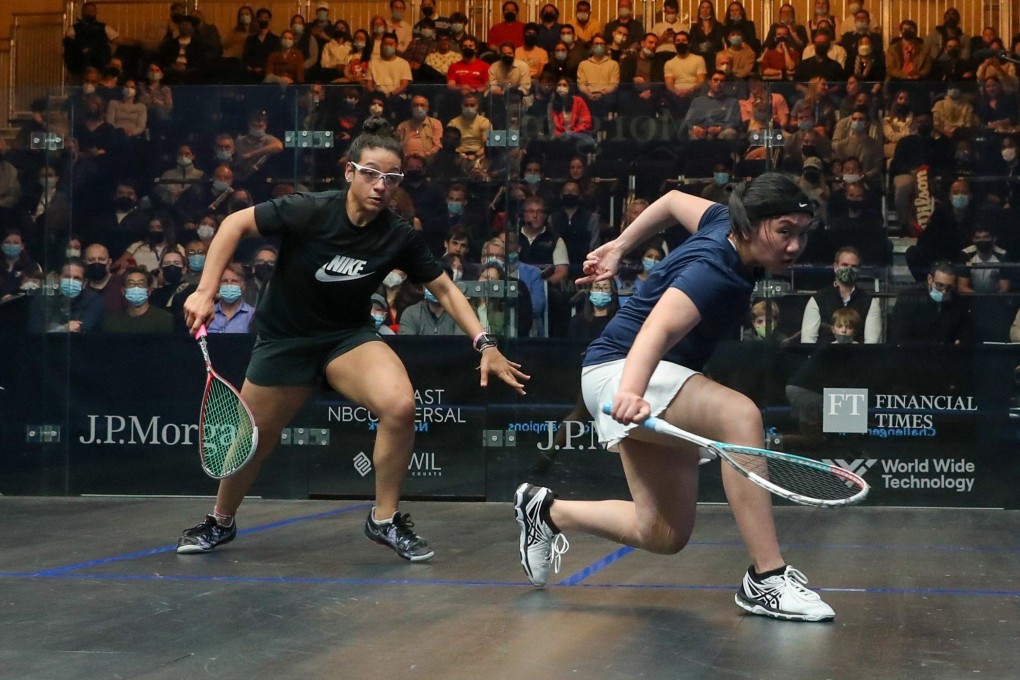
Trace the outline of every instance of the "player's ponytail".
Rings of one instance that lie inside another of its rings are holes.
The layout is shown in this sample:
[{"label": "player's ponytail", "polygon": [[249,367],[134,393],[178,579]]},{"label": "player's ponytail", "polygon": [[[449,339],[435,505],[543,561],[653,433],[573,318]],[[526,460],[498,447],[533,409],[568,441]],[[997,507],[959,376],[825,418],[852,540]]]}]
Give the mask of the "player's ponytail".
[{"label": "player's ponytail", "polygon": [[749,240],[758,228],[762,220],[779,216],[797,213],[815,215],[816,202],[807,195],[790,175],[777,172],[763,173],[749,182],[745,180],[736,185],[729,198],[729,208],[731,223],[731,232],[740,239]]},{"label": "player's ponytail", "polygon": [[362,127],[363,131],[352,143],[348,152],[348,159],[356,163],[360,162],[362,154],[365,150],[377,148],[393,152],[403,164],[404,156],[403,148],[400,143],[394,136],[392,126],[383,118],[373,117],[366,120]]}]

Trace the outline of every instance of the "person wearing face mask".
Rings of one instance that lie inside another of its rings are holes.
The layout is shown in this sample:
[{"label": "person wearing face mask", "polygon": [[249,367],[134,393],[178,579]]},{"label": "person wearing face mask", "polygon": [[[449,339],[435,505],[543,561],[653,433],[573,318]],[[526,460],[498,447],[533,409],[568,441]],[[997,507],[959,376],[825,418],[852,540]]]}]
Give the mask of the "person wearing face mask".
[{"label": "person wearing face mask", "polygon": [[441,149],[443,125],[438,119],[429,115],[430,103],[428,98],[422,94],[415,94],[411,100],[411,114],[410,118],[400,123],[396,129],[396,135],[402,146],[407,157],[415,155],[427,158]]},{"label": "person wearing face mask", "polygon": [[536,23],[528,23],[524,25],[523,40],[523,46],[515,48],[515,59],[523,61],[528,65],[530,75],[533,81],[538,79],[549,62],[550,56],[546,50],[538,45],[538,34],[540,26]]},{"label": "person wearing face mask", "polygon": [[98,329],[103,319],[103,301],[100,295],[85,286],[85,267],[81,258],[70,258],[61,268],[58,279],[57,289],[53,295],[35,296],[30,306],[28,328],[29,333],[83,333],[92,332]]},{"label": "person wearing face mask", "polygon": [[282,32],[280,36],[280,49],[271,53],[267,59],[263,82],[285,85],[291,85],[297,83],[303,83],[305,78],[305,57],[295,45],[295,33],[291,28]]},{"label": "person wearing face mask", "polygon": [[502,98],[506,97],[512,92],[519,92],[523,98],[523,105],[528,108],[534,102],[531,96],[532,80],[529,67],[527,63],[515,57],[516,48],[512,42],[506,41],[497,47],[499,54],[499,59],[490,66],[488,71],[489,79],[488,96]]},{"label": "person wearing face mask", "polygon": [[785,3],[780,6],[777,17],[777,21],[771,25],[765,40],[766,44],[776,44],[777,31],[781,27],[786,29],[787,38],[786,45],[788,49],[794,51],[799,55],[810,42],[805,26],[797,21],[795,7],[789,3]]},{"label": "person wearing face mask", "polygon": [[734,25],[727,31],[727,45],[721,54],[729,57],[732,65],[731,75],[738,79],[745,79],[755,67],[756,57],[754,50],[745,43],[744,33],[741,27]]},{"label": "person wearing face mask", "polygon": [[743,44],[750,48],[755,56],[761,53],[761,43],[758,37],[754,22],[748,19],[746,10],[741,2],[735,0],[727,6],[726,18],[723,24],[723,34],[727,37],[728,45],[732,45],[732,32],[735,28],[740,31]]},{"label": "person wearing face mask", "polygon": [[174,320],[171,313],[150,303],[147,271],[139,267],[131,267],[124,271],[122,294],[126,301],[126,307],[121,311],[108,316],[103,320],[102,329],[103,333],[130,334],[168,334],[174,331]]},{"label": "person wearing face mask", "polygon": [[379,92],[387,97],[387,108],[398,110],[397,118],[403,118],[401,109],[406,111],[406,105],[402,98],[412,80],[411,66],[407,60],[397,55],[398,51],[398,39],[395,33],[387,33],[382,36],[380,56],[370,61],[366,89],[370,92]]},{"label": "person wearing face mask", "polygon": [[21,200],[21,186],[18,174],[18,168],[7,159],[11,157],[5,140],[0,139],[0,223],[9,224],[13,223],[17,207]]},{"label": "person wearing face mask", "polygon": [[247,181],[258,172],[263,171],[266,164],[272,157],[284,151],[283,141],[268,132],[268,119],[264,111],[255,111],[248,119],[248,133],[238,136],[235,142],[235,161],[233,169],[234,181],[239,183]]},{"label": "person wearing face mask", "polygon": [[12,295],[18,292],[26,275],[35,274],[42,275],[42,269],[30,256],[25,246],[21,231],[15,228],[7,228],[4,232],[2,244],[2,257],[0,257],[0,296]]},{"label": "person wearing face mask", "polygon": [[832,266],[834,277],[831,287],[824,287],[809,299],[804,311],[799,341],[806,344],[830,344],[835,340],[830,323],[822,323],[822,319],[830,320],[835,310],[845,308],[854,309],[864,322],[854,339],[858,342],[874,344],[882,342],[883,318],[879,300],[856,286],[862,261],[860,253],[855,247],[845,246],[836,251]]},{"label": "person wearing face mask", "polygon": [[538,39],[537,44],[551,54],[557,41],[559,41],[564,24],[560,23],[559,19],[560,15],[557,7],[551,3],[547,3],[541,7],[538,17],[539,25]]},{"label": "person wearing face mask", "polygon": [[74,126],[74,136],[78,144],[80,158],[94,161],[101,171],[109,170],[112,162],[109,153],[117,149],[121,136],[115,128],[105,121],[105,107],[103,99],[98,94],[84,96],[82,108]]},{"label": "person wearing face mask", "polygon": [[849,134],[845,139],[832,144],[832,157],[841,161],[853,156],[858,160],[865,179],[868,183],[877,188],[881,184],[885,168],[885,162],[883,145],[877,138],[879,133],[877,124],[869,120],[867,108],[861,106],[850,115]]},{"label": "person wearing face mask", "polygon": [[963,56],[961,42],[955,38],[951,38],[946,41],[942,51],[933,59],[929,80],[949,83],[956,83],[960,81],[973,79],[975,70],[971,61]]},{"label": "person wearing face mask", "polygon": [[414,37],[419,37],[424,21],[431,21],[437,34],[441,31],[450,31],[450,17],[439,14],[436,5],[436,0],[420,0],[419,5],[419,12],[422,18],[415,24],[412,30]]},{"label": "person wearing face mask", "polygon": [[577,80],[578,90],[589,100],[593,113],[601,117],[615,109],[617,90],[620,84],[620,65],[609,56],[608,45],[604,38],[599,34],[593,38],[591,49],[591,57],[581,62],[578,68]]},{"label": "person wearing face mask", "polygon": [[261,82],[266,74],[266,65],[270,55],[280,49],[280,38],[270,30],[272,14],[267,8],[260,8],[255,15],[256,32],[247,38],[242,56],[242,65],[251,82]]},{"label": "person wearing face mask", "polygon": [[787,335],[778,330],[780,318],[780,310],[778,304],[772,301],[760,300],[751,305],[749,317],[750,326],[743,329],[741,333],[741,342],[771,342],[785,344],[787,340]]},{"label": "person wearing face mask", "polygon": [[852,17],[850,23],[843,24],[845,30],[839,42],[846,50],[850,60],[860,54],[861,41],[866,39],[869,47],[865,56],[874,56],[879,57],[883,56],[882,37],[880,32],[872,25],[871,14],[866,9],[860,8]]},{"label": "person wearing face mask", "polygon": [[83,259],[85,270],[85,288],[99,295],[103,301],[103,316],[109,315],[125,308],[126,303],[121,291],[121,277],[113,275],[111,271],[113,261],[107,248],[99,243],[92,243],[85,247],[83,254]]},{"label": "person wearing face mask", "polygon": [[941,261],[932,266],[919,287],[909,289],[897,295],[890,319],[889,342],[902,345],[917,344],[970,345],[973,339],[973,327],[967,306],[956,292],[958,277],[955,266],[947,261]]},{"label": "person wearing face mask", "polygon": [[341,77],[344,68],[354,50],[349,29],[346,22],[338,21],[330,30],[330,38],[322,44],[320,51],[319,73],[321,82],[331,82]]},{"label": "person wearing face mask", "polygon": [[107,107],[106,116],[106,121],[130,138],[136,137],[145,133],[147,126],[147,107],[137,100],[137,86],[135,80],[126,80],[122,89],[122,98],[112,100]]},{"label": "person wearing face mask", "polygon": [[380,294],[373,294],[371,297],[371,314],[377,333],[381,336],[391,336],[396,334],[386,322],[389,308],[385,297]]},{"label": "person wearing face mask", "polygon": [[276,268],[279,252],[277,248],[272,245],[266,244],[261,246],[254,252],[251,262],[251,277],[247,282],[243,292],[243,300],[256,309],[270,286]]},{"label": "person wearing face mask", "polygon": [[167,206],[175,205],[186,190],[196,183],[201,181],[205,174],[202,170],[195,167],[194,162],[195,156],[190,145],[180,145],[177,150],[176,164],[171,168],[163,172],[160,176],[159,181],[152,192]]},{"label": "person wearing face mask", "polygon": [[185,278],[185,273],[187,269],[186,261],[177,251],[169,251],[161,258],[157,285],[149,292],[148,301],[153,306],[168,312],[173,316],[175,330],[179,331],[184,329],[183,305],[188,296],[196,290],[196,286]]},{"label": "person wearing face mask", "polygon": [[950,6],[943,12],[943,22],[935,26],[924,39],[925,48],[932,60],[937,59],[940,54],[944,52],[945,45],[950,40],[956,40],[961,47],[962,56],[969,58],[969,36],[962,26],[960,12],[956,7]]},{"label": "person wearing face mask", "polygon": [[552,136],[556,143],[565,144],[569,150],[575,153],[580,152],[585,148],[594,146],[592,135],[592,119],[589,107],[583,98],[575,94],[575,85],[568,77],[561,77],[557,80],[555,92],[549,104],[549,117]]},{"label": "person wearing face mask", "polygon": [[172,220],[167,216],[158,216],[150,218],[148,228],[144,239],[135,242],[128,246],[112,268],[114,272],[121,272],[130,266],[144,267],[149,271],[154,271],[159,268],[159,263],[164,253],[170,251],[177,251],[184,257],[185,249],[177,243],[176,231]]},{"label": "person wearing face mask", "polygon": [[227,333],[232,334],[244,334],[252,332],[254,325],[255,309],[243,300],[244,290],[246,286],[243,267],[235,262],[227,265],[220,278],[220,283],[218,291],[218,299],[214,306],[214,317],[207,327],[208,333],[213,334]]},{"label": "person wearing face mask", "polygon": [[488,133],[492,128],[490,120],[479,111],[480,98],[474,94],[466,94],[462,100],[461,114],[449,121],[448,126],[458,129],[461,134],[460,142],[456,150],[471,166],[473,170],[483,170],[486,162],[486,142]]},{"label": "person wearing face mask", "polygon": [[622,58],[620,65],[620,109],[622,114],[637,117],[655,115],[660,104],[661,92],[665,81],[664,70],[665,60],[655,57],[659,37],[650,31],[641,38],[638,49]]},{"label": "person wearing face mask", "polygon": [[64,63],[71,74],[81,76],[86,67],[101,68],[107,64],[112,56],[113,46],[125,43],[116,29],[98,20],[98,5],[94,2],[85,2],[81,7],[81,18],[72,25],[63,37]]},{"label": "person wearing face mask", "polygon": [[733,188],[733,180],[732,169],[729,164],[722,162],[717,162],[712,169],[712,180],[701,192],[701,197],[713,202],[726,205]]},{"label": "person wearing face mask", "polygon": [[932,108],[933,129],[937,138],[955,139],[960,135],[965,135],[972,131],[977,122],[973,106],[969,100],[963,96],[963,91],[959,82],[950,82],[945,96],[935,102]]},{"label": "person wearing face mask", "polygon": [[968,238],[981,220],[974,201],[969,183],[964,178],[958,178],[951,184],[948,194],[936,203],[926,228],[920,233],[914,246],[908,248],[905,254],[907,264],[918,283],[923,281],[932,264],[941,261],[957,261],[963,248],[971,243]]},{"label": "person wearing face mask", "polygon": [[559,198],[559,208],[550,215],[549,225],[566,243],[568,260],[572,265],[568,275],[572,278],[581,275],[581,264],[584,260],[584,256],[598,245],[600,232],[598,216],[582,203],[580,186],[575,181],[568,181],[562,185]]},{"label": "person wearing face mask", "polygon": [[[635,41],[646,33],[644,25],[640,20],[633,7],[633,0],[618,0],[616,17],[607,22],[603,34],[608,44],[613,45],[615,50],[623,49],[629,46],[629,43]],[[613,39],[620,26],[625,27],[628,38],[626,45]]]},{"label": "person wearing face mask", "polygon": [[525,23],[520,20],[520,11],[518,3],[514,0],[507,0],[501,6],[502,20],[494,24],[488,31],[487,44],[494,51],[498,51],[500,45],[506,42],[510,42],[514,45],[514,49],[524,46]]},{"label": "person wearing face mask", "polygon": [[169,84],[198,84],[203,82],[210,55],[210,49],[197,34],[198,19],[193,16],[182,16],[178,28],[179,32],[176,36],[168,33],[159,47],[157,60],[164,70]]},{"label": "person wearing face mask", "polygon": [[487,90],[489,81],[489,64],[477,57],[477,42],[472,38],[466,38],[461,45],[461,60],[451,65],[447,73],[447,86],[449,90],[458,92],[463,96],[483,93]]},{"label": "person wearing face mask", "polygon": [[440,74],[429,67],[422,69],[429,54],[437,50],[437,44],[435,23],[430,18],[423,18],[416,26],[420,26],[420,31],[416,29],[414,37],[402,55],[410,66],[413,82],[420,84],[445,82],[444,74]]},{"label": "person wearing face mask", "polygon": [[247,39],[257,31],[257,25],[254,19],[255,12],[251,5],[240,5],[237,11],[234,25],[224,35],[222,41],[223,50],[221,63],[231,74],[242,73],[241,61]]},{"label": "person wearing face mask", "polygon": [[917,34],[917,23],[911,20],[905,20],[900,25],[900,37],[891,43],[887,55],[887,69],[890,81],[902,83],[923,80],[927,78],[932,68],[932,61],[929,54],[924,48],[924,44]]},{"label": "person wearing face mask", "polygon": [[1010,279],[1005,271],[989,266],[998,263],[1011,262],[1006,250],[997,244],[996,236],[992,227],[983,223],[976,223],[970,234],[970,244],[963,248],[956,260],[963,266],[959,271],[958,288],[960,294],[1003,294],[1010,292]]}]

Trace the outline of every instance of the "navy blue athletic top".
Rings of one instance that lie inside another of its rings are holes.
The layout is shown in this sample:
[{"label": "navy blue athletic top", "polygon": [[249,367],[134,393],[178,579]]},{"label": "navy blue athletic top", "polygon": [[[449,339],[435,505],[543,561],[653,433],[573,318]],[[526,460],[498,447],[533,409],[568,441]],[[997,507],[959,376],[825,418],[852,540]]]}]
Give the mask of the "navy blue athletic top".
[{"label": "navy blue athletic top", "polygon": [[734,247],[727,238],[730,229],[729,208],[717,204],[709,208],[704,214],[695,233],[665,258],[652,270],[640,289],[615,315],[599,338],[588,347],[583,365],[591,366],[625,358],[646,318],[668,288],[677,288],[691,298],[702,319],[684,338],[666,352],[663,359],[699,371],[720,339],[738,337],[740,325],[748,313],[750,298],[754,285],[754,273],[742,264]]}]

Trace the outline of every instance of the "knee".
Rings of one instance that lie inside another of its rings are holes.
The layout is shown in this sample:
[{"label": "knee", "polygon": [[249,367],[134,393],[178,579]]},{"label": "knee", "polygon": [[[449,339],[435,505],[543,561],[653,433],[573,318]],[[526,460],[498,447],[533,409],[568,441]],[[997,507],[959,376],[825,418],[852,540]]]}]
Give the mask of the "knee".
[{"label": "knee", "polygon": [[[746,445],[759,446],[763,431],[763,422],[760,410],[750,399],[743,397],[732,405],[724,440],[729,442]],[[757,442],[752,444],[750,440]]]},{"label": "knee", "polygon": [[395,396],[382,401],[382,405],[376,412],[381,424],[386,425],[413,428],[415,420],[415,402],[412,394]]},{"label": "knee", "polygon": [[649,523],[641,527],[639,532],[641,547],[650,552],[663,555],[670,555],[679,553],[687,544],[691,534],[691,527],[686,528],[672,524],[664,518],[659,516]]}]

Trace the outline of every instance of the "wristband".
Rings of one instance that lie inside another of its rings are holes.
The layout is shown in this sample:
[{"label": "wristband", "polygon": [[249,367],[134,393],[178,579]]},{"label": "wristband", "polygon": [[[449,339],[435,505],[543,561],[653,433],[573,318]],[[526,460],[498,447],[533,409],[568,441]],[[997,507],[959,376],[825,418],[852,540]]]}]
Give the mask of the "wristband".
[{"label": "wristband", "polygon": [[476,349],[478,348],[478,344],[481,338],[483,338],[487,333],[483,330],[474,337],[472,341],[472,347]]},{"label": "wristband", "polygon": [[485,349],[491,347],[498,347],[497,338],[491,334],[485,333],[477,335],[473,344],[476,351],[481,352]]}]

